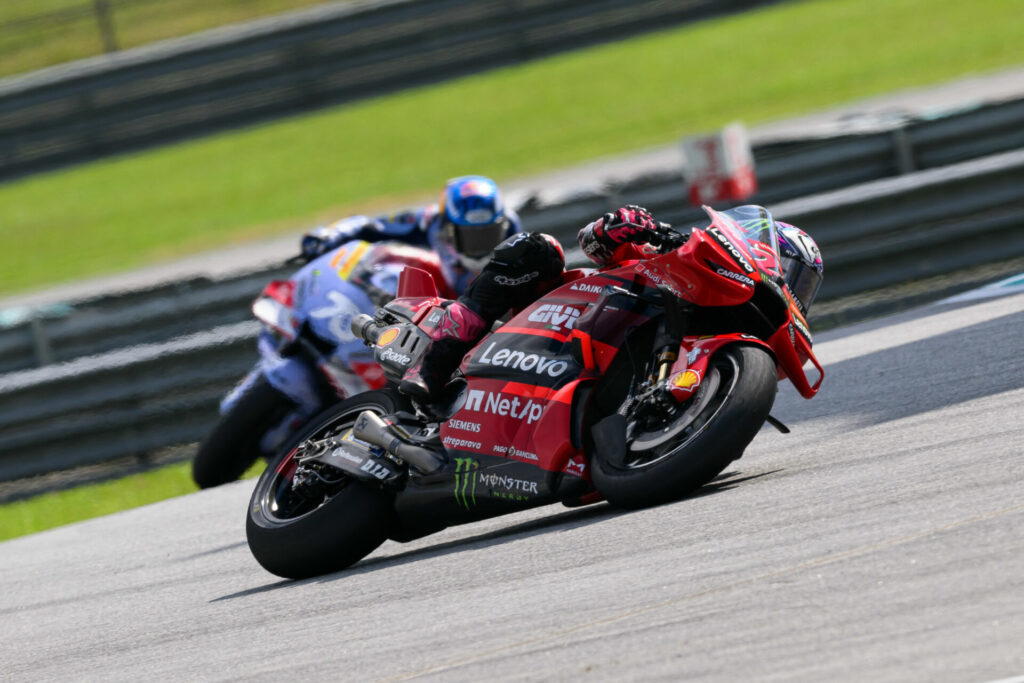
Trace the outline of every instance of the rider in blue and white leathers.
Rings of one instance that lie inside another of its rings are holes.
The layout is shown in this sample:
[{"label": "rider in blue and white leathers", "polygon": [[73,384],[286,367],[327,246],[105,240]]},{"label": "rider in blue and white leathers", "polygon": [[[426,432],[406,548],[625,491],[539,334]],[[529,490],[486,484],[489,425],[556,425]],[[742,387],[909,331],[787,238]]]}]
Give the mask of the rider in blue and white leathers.
[{"label": "rider in blue and white leathers", "polygon": [[[390,216],[354,216],[304,234],[301,244],[305,265],[287,280],[271,282],[253,304],[253,315],[265,326],[258,339],[259,362],[221,402],[221,417],[201,444],[193,461],[193,478],[203,488],[234,480],[260,456],[272,458],[291,436],[327,405],[387,382],[370,349],[351,331],[351,319],[362,313],[369,314],[395,296],[401,271],[410,266],[429,272],[443,297],[453,300],[446,310],[451,320],[448,337],[432,346],[427,356],[439,360],[427,369],[426,380],[435,379],[430,367],[443,368],[484,319],[534,294],[546,259],[540,258],[554,248],[522,233],[518,215],[506,206],[494,181],[481,176],[465,176],[448,181],[438,204]],[[413,368],[407,383],[414,391],[421,388]]]},{"label": "rider in blue and white leathers", "polygon": [[309,260],[352,240],[364,240],[370,242],[395,241],[432,250],[439,256],[444,281],[439,286],[456,296],[465,292],[469,283],[486,264],[496,246],[506,238],[522,231],[520,219],[514,210],[505,206],[500,191],[494,181],[482,176],[464,176],[448,181],[439,202],[419,209],[378,217],[352,216],[312,231],[303,236],[301,243],[302,254]]},{"label": "rider in blue and white leathers", "polygon": [[556,240],[549,236],[523,233],[517,214],[503,204],[499,190],[492,180],[479,176],[466,176],[449,181],[438,205],[386,218],[356,217],[314,231],[303,238],[303,250],[315,256],[325,246],[352,239],[400,239],[404,242],[429,246],[437,253],[446,291],[440,292],[443,297],[455,300],[445,307],[445,316],[420,363],[408,371],[399,387],[403,392],[422,398],[439,395],[451,367],[465,351],[469,341],[507,309],[530,302],[548,288],[564,267],[564,255]]},{"label": "rider in blue and white leathers", "polygon": [[[385,380],[368,347],[350,331],[350,321],[360,313],[373,314],[375,308],[391,300],[396,294],[399,276],[405,266],[413,266],[431,273],[442,296],[453,299],[464,293],[499,243],[522,230],[517,213],[505,207],[500,191],[492,180],[479,176],[464,176],[447,182],[439,203],[413,211],[378,217],[352,216],[304,234],[300,244],[306,265],[292,276],[288,283],[293,296],[282,314],[273,302],[254,303],[254,314],[268,326],[259,337],[260,363],[221,403],[221,414],[228,414],[243,394],[262,377],[296,407],[279,425],[270,425],[260,444],[263,454],[271,454],[293,430],[330,402],[384,385]],[[303,355],[281,354],[277,334],[290,339],[305,325],[324,351],[323,360],[313,367]],[[320,377],[325,378],[332,391],[325,392]]]}]

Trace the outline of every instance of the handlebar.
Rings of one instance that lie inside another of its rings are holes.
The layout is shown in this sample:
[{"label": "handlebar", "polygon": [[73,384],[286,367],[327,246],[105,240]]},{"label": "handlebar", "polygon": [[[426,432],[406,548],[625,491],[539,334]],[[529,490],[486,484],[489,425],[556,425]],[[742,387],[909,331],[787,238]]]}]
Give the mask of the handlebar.
[{"label": "handlebar", "polygon": [[353,334],[358,338],[362,339],[368,344],[375,346],[383,330],[377,325],[375,320],[372,316],[365,314],[359,314],[353,317],[350,327]]},{"label": "handlebar", "polygon": [[681,233],[673,228],[668,223],[658,223],[656,229],[651,236],[650,243],[659,248],[660,253],[666,253],[678,248],[687,242],[690,235],[687,233]]}]

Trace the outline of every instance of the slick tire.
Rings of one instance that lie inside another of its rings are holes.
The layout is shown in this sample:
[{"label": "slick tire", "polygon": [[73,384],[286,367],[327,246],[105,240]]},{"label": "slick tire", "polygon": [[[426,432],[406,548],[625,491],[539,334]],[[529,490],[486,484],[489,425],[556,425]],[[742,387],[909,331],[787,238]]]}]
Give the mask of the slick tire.
[{"label": "slick tire", "polygon": [[280,393],[261,376],[219,420],[210,433],[200,445],[192,463],[192,475],[195,482],[202,489],[214,487],[236,480],[263,455],[259,445],[264,434],[269,427],[277,425],[295,407],[295,403]]},{"label": "slick tire", "polygon": [[[684,496],[710,481],[742,454],[764,423],[772,407],[777,389],[777,369],[773,357],[760,346],[730,345],[721,349],[712,357],[706,375],[694,397],[679,413],[669,416],[658,428],[640,431],[636,425],[629,425],[626,452],[617,454],[605,453],[596,445],[592,460],[592,476],[596,489],[613,505],[628,508],[640,508],[670,501]],[[693,411],[688,415],[685,407],[692,407]]]},{"label": "slick tire", "polygon": [[[249,504],[246,527],[247,540],[253,556],[268,571],[284,578],[301,579],[342,570],[368,555],[388,537],[394,518],[394,492],[371,484],[341,476],[340,483],[318,498],[302,498],[291,489],[295,468],[294,457],[298,449],[292,448],[275,467],[268,467],[257,482]],[[382,416],[409,408],[405,400],[394,389],[383,389],[354,396],[323,412],[296,443],[309,439],[318,439],[347,430],[363,410],[370,410]]]}]

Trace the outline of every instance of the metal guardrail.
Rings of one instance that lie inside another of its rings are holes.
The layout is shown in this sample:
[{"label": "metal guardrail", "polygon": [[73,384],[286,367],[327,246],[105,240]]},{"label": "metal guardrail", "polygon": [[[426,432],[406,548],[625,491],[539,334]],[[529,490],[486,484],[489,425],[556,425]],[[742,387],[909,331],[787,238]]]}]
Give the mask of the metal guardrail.
[{"label": "metal guardrail", "polygon": [[[977,107],[939,118],[915,121],[892,117],[869,133],[773,142],[759,145],[754,149],[761,191],[752,201],[769,204],[920,169],[925,169],[1024,146],[1024,100]],[[78,302],[61,310],[24,311],[20,322],[5,324],[0,318],[0,374],[111,350],[133,344],[153,342],[247,319],[249,302],[270,279],[286,276],[292,269],[283,267],[216,280],[197,278],[152,289]],[[575,229],[591,217],[625,202],[645,204],[666,220],[680,224],[701,220],[702,212],[686,203],[682,164],[660,173],[582,189],[527,205],[521,212],[529,229],[556,232],[572,244]],[[823,295],[829,296],[834,285],[831,277]]]},{"label": "metal guardrail", "polygon": [[239,125],[488,69],[672,25],[767,4],[776,0],[552,0],[375,0],[329,5],[88,60],[0,82],[0,176],[12,176]]},{"label": "metal guardrail", "polygon": [[[0,376],[0,480],[131,455],[200,438],[215,420],[217,401],[254,361],[254,321],[225,326],[170,342],[127,349],[59,365]],[[823,298],[884,286],[967,266],[1024,255],[1024,157],[1023,149],[963,163],[772,204],[773,212],[806,228],[819,242],[827,263]],[[549,207],[533,215],[533,224],[569,241],[581,224],[620,199],[594,196]],[[664,212],[688,212],[677,189],[669,194],[665,186],[637,184],[629,196],[662,207]],[[578,264],[581,255],[571,251],[568,261]]]},{"label": "metal guardrail", "polygon": [[0,480],[8,480],[135,455],[141,455],[169,445],[199,440],[217,419],[217,404],[228,388],[244,374],[255,360],[255,336],[260,326],[252,321],[226,326],[160,344],[145,345],[64,364],[1,376],[0,386]]},{"label": "metal guardrail", "polygon": [[149,289],[79,302],[58,308],[44,307],[39,312],[18,310],[18,320],[0,331],[0,373],[16,371],[110,351],[139,344],[158,342],[179,336],[250,319],[249,304],[269,280],[289,276],[296,267],[283,267],[258,271],[219,280],[196,278]]},{"label": "metal guardrail", "polygon": [[820,296],[825,300],[915,280],[1024,254],[1024,148],[939,169],[920,172],[893,180],[875,182],[770,206],[773,211],[808,230],[821,245],[828,272]]}]

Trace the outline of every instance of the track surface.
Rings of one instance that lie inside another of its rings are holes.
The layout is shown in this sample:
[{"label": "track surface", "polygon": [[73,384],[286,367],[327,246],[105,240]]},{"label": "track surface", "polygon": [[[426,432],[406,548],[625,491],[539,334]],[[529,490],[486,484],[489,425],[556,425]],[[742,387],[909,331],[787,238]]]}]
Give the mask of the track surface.
[{"label": "track surface", "polygon": [[603,504],[575,510],[554,506],[462,527],[405,545],[389,543],[347,572],[300,582],[281,581],[259,568],[244,542],[244,512],[252,482],[244,482],[0,544],[0,678],[7,680],[288,679],[425,680],[680,679],[989,681],[1024,675],[1024,460],[1020,459],[1024,435],[1024,293],[963,304],[937,305],[821,335],[815,345],[828,373],[823,391],[809,403],[784,388],[772,412],[794,429],[787,437],[764,429],[741,460],[698,496],[654,509],[624,514]]}]

